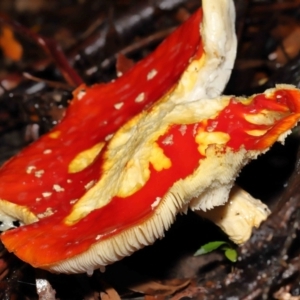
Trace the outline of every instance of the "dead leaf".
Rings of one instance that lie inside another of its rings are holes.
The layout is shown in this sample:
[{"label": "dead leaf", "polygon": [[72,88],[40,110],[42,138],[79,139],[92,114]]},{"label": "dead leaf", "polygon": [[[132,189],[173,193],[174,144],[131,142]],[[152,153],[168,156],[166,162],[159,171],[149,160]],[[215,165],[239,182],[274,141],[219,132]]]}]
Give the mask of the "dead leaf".
[{"label": "dead leaf", "polygon": [[206,289],[198,286],[198,285],[195,279],[192,279],[189,285],[185,288],[175,293],[170,299],[171,300],[179,300],[183,298],[189,298],[193,299],[197,296],[202,293],[202,294],[206,292]]},{"label": "dead leaf", "polygon": [[121,299],[118,293],[115,289],[105,282],[101,282],[102,285],[105,291],[100,293],[101,300],[121,300]]},{"label": "dead leaf", "polygon": [[129,287],[129,289],[135,292],[142,293],[148,295],[160,295],[164,296],[171,295],[180,290],[186,287],[190,284],[190,280],[181,280],[178,279],[175,285],[173,280],[173,284],[165,284],[157,282],[151,280],[138,283]]},{"label": "dead leaf", "polygon": [[14,34],[11,28],[5,25],[3,25],[1,29],[0,40],[0,47],[2,48],[3,54],[6,57],[14,61],[17,61],[21,59],[23,53],[23,49],[20,43],[15,39]]},{"label": "dead leaf", "polygon": [[[117,267],[110,266],[109,273],[106,273],[106,278],[110,278],[109,281],[114,285],[125,287],[129,290],[133,292],[141,293],[150,296],[165,296],[174,294],[174,293],[183,289],[189,285],[191,281],[190,279],[175,279],[169,280],[162,282],[155,281],[151,278],[132,269],[124,264],[120,263]],[[118,274],[119,281],[116,281],[115,275],[112,275],[116,273]],[[111,276],[108,275],[111,274]]]}]

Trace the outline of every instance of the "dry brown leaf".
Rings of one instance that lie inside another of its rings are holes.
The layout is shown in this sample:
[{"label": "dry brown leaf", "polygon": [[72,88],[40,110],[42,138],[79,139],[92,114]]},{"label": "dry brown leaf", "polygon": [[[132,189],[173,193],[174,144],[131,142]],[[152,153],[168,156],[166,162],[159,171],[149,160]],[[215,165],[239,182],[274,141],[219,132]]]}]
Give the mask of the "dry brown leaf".
[{"label": "dry brown leaf", "polygon": [[[183,298],[190,298],[192,299],[199,295],[199,294],[207,292],[205,291],[207,290],[203,288],[198,286],[196,281],[194,278],[187,287],[175,293],[170,299],[171,300],[179,300]],[[175,283],[177,281],[171,280]]]},{"label": "dry brown leaf", "polygon": [[178,279],[174,285],[175,281],[174,281],[170,284],[165,284],[149,280],[149,281],[138,283],[129,287],[129,289],[135,292],[142,293],[148,295],[160,295],[164,296],[171,295],[180,290],[186,287],[190,284],[190,280],[180,280]]},{"label": "dry brown leaf", "polygon": [[121,299],[117,291],[112,287],[106,283],[102,282],[102,283],[104,290],[105,291],[100,293],[101,300],[121,300]]}]

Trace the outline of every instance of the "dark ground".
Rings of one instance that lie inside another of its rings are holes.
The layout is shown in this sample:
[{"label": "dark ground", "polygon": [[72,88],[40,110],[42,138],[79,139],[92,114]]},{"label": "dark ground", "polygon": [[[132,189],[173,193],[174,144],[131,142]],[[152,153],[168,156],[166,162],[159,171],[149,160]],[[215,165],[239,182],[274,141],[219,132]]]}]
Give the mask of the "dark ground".
[{"label": "dark ground", "polygon": [[[105,273],[95,272],[91,278],[86,275],[55,275],[37,271],[2,251],[0,262],[0,296],[4,299],[38,299],[35,289],[35,277],[46,277],[56,291],[56,297],[60,299],[100,299],[119,299],[119,295],[124,299],[248,299],[300,299],[300,197],[299,184],[300,174],[299,129],[295,129],[284,146],[276,144],[270,152],[245,168],[238,179],[238,183],[253,195],[269,204],[273,212],[271,216],[253,235],[250,241],[238,249],[239,256],[237,264],[226,260],[221,251],[194,258],[193,253],[202,245],[210,241],[227,239],[214,225],[190,213],[179,217],[164,239],[107,268]],[[121,52],[136,61],[148,54],[173,28],[185,20],[199,5],[195,0],[165,0],[147,1],[127,0],[45,1],[41,0],[29,1],[0,1],[1,18],[17,21],[37,34],[54,40],[60,45],[82,80],[89,84],[111,80],[115,75],[116,53]],[[66,70],[66,66],[58,59],[53,63],[49,54],[22,30],[15,33],[15,47],[21,48],[22,56],[10,56],[3,47],[0,64],[0,162],[2,163],[44,132],[48,131],[59,119],[71,96],[71,91],[77,83],[75,74],[67,79],[59,70]],[[276,83],[289,83],[300,87],[300,1],[236,0],[239,49],[235,67],[225,94],[248,95],[262,91]],[[174,295],[174,286],[181,287]]]}]

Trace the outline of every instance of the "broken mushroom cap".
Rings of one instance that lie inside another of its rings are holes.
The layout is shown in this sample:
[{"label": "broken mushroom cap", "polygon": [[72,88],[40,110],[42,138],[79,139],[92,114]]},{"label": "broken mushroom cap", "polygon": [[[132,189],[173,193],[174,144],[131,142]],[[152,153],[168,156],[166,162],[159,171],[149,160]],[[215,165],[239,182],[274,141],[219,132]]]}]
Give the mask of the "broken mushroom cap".
[{"label": "broken mushroom cap", "polygon": [[[158,177],[161,171],[169,167],[171,162],[157,142],[152,145],[152,140],[142,140],[145,136],[144,126],[156,128],[157,133],[152,132],[152,138],[158,138],[173,121],[165,123],[161,129],[151,123],[168,115],[170,109],[182,103],[192,102],[186,109],[194,110],[194,99],[214,96],[220,93],[227,82],[234,60],[236,48],[236,40],[234,32],[234,9],[231,1],[221,1],[217,7],[207,1],[203,1],[204,19],[202,23],[202,10],[197,12],[165,41],[150,55],[114,82],[96,85],[90,88],[83,85],[78,88],[62,122],[49,132],[5,164],[0,171],[0,216],[9,226],[12,220],[19,220],[24,226],[2,234],[2,240],[8,249],[33,266],[59,272],[70,273],[85,272],[111,263],[154,241],[171,223],[181,204],[170,211],[168,206],[160,205],[161,200],[178,179],[172,177],[166,178],[160,188],[154,172]],[[166,210],[166,220],[159,229],[154,222],[153,213],[163,206]],[[220,103],[213,101],[200,117],[204,119],[210,117],[223,107]],[[193,117],[193,110],[190,119],[186,116],[175,120],[183,132],[186,125],[199,122],[199,117]],[[194,171],[196,160],[192,160],[188,165],[188,171],[178,173],[183,179]],[[138,229],[140,239],[131,238],[132,228]],[[148,198],[144,200],[145,186],[149,193]],[[136,204],[132,205],[126,199],[132,198]],[[122,154],[127,148],[131,147],[126,156]],[[157,196],[153,195],[154,190],[160,191]],[[201,27],[202,39],[199,31],[199,23]],[[212,30],[211,34],[207,34],[205,30]],[[186,136],[187,142],[193,138]],[[128,238],[128,242],[122,241]],[[142,155],[138,154],[141,149]]]},{"label": "broken mushroom cap", "polygon": [[229,192],[240,169],[250,160],[265,152],[277,140],[282,142],[287,134],[300,118],[300,91],[290,86],[280,86],[263,94],[254,96],[248,99],[229,97],[196,101],[186,104],[158,103],[135,117],[120,128],[102,150],[93,164],[99,171],[99,178],[80,198],[70,201],[69,206],[64,201],[61,209],[47,213],[36,222],[2,233],[2,240],[7,249],[34,266],[54,271],[67,273],[84,272],[110,264],[153,242],[164,235],[164,231],[169,228],[177,213],[188,207],[205,210],[221,205],[227,201]]}]

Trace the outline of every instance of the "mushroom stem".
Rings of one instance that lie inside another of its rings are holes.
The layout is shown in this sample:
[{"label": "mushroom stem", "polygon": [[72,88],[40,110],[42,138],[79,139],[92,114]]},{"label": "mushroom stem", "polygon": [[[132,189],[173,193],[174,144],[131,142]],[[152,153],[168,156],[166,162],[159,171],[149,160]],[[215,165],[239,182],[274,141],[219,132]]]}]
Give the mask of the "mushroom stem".
[{"label": "mushroom stem", "polygon": [[52,287],[50,283],[47,279],[37,278],[36,281],[36,288],[39,299],[44,300],[56,300],[56,298],[55,296],[56,292]]},{"label": "mushroom stem", "polygon": [[194,210],[197,214],[213,222],[223,230],[234,243],[239,244],[245,243],[250,237],[252,232],[252,228],[254,227],[258,228],[262,222],[266,220],[270,213],[269,208],[259,200],[254,198],[244,190],[238,186],[234,186],[229,196],[229,200],[225,204],[206,211],[200,210]]}]

